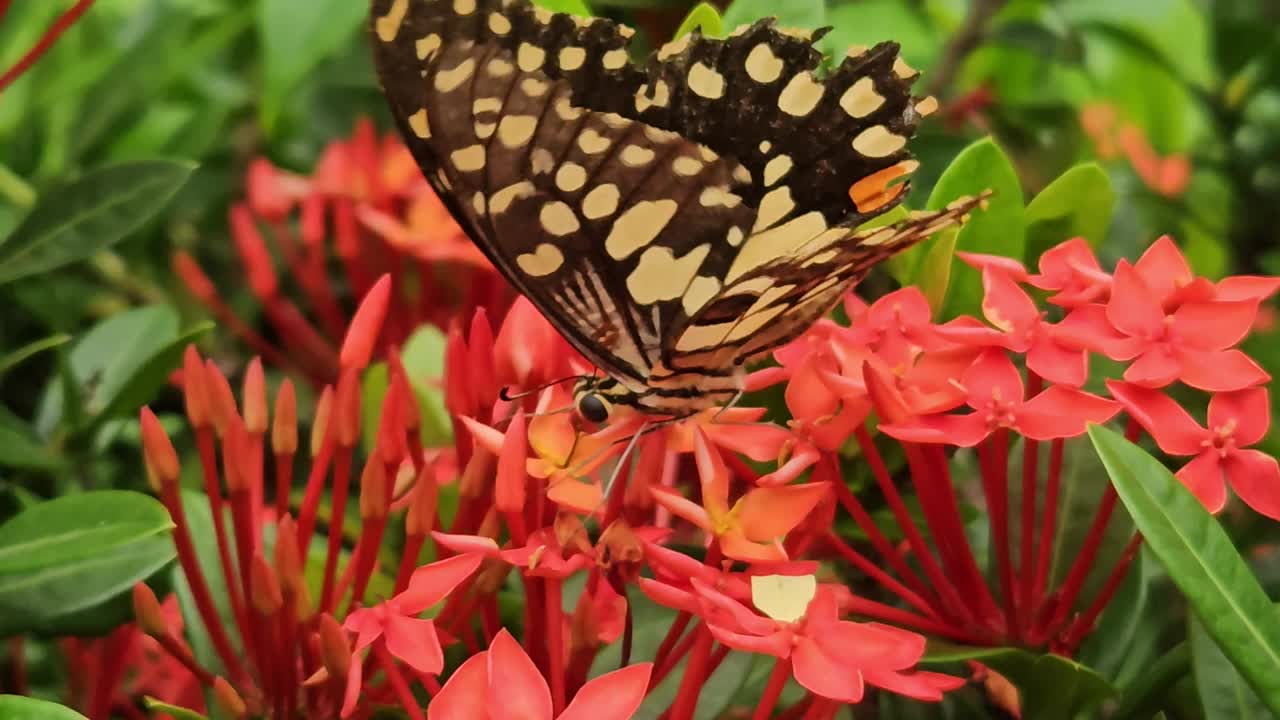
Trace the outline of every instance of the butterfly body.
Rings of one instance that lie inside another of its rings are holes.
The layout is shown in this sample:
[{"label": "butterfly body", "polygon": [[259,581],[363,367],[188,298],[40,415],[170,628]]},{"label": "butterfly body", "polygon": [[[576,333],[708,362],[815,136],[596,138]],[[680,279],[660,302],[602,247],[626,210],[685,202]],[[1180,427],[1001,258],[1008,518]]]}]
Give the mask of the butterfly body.
[{"label": "butterfly body", "polygon": [[917,166],[904,147],[920,117],[937,105],[909,94],[914,75],[891,42],[851,54],[823,77],[815,35],[778,30],[769,19],[741,29],[725,41],[689,35],[656,51],[642,67],[630,60],[630,29],[605,20],[550,13],[522,0],[372,0],[371,23],[376,65],[393,114],[421,170],[461,225],[495,265],[606,378],[580,383],[578,397],[593,397],[591,412],[622,404],[656,415],[680,416],[729,402],[742,390],[744,364],[795,338],[831,309],[876,263],[960,219],[980,201],[971,197],[885,228],[858,230],[869,220],[899,205],[908,183],[891,184]]}]

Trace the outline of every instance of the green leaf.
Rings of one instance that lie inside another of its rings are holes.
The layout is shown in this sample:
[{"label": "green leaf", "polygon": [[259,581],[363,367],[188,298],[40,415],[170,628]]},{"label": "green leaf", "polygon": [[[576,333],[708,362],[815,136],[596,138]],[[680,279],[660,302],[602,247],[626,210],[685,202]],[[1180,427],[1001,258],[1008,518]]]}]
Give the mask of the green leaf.
[{"label": "green leaf", "polygon": [[28,470],[56,470],[64,467],[64,459],[39,440],[25,422],[0,405],[0,467],[4,467]]},{"label": "green leaf", "polygon": [[173,527],[168,512],[162,504],[150,496],[131,491],[106,490],[63,496],[37,505],[15,516],[0,526],[0,575],[8,575],[89,559],[111,548],[163,533]]},{"label": "green leaf", "polygon": [[[962,151],[943,173],[933,190],[928,203],[929,209],[940,209],[961,196],[974,195],[989,189],[994,192],[986,209],[974,211],[969,221],[959,232],[956,243],[956,251],[991,254],[1020,259],[1025,250],[1023,194],[1015,169],[1003,150],[989,137],[974,143]],[[980,314],[982,292],[981,277],[977,271],[957,260],[953,264],[951,283],[944,319],[963,314]]]},{"label": "green leaf", "polygon": [[[81,394],[77,408],[82,414],[91,419],[114,407],[121,398],[137,397],[141,374],[145,374],[152,359],[172,348],[179,341],[177,312],[167,305],[157,305],[129,310],[112,316],[92,328],[75,344],[68,357],[69,371]],[[57,424],[61,416],[64,393],[61,384],[54,382],[43,400],[37,425],[40,430],[46,432]]]},{"label": "green leaf", "polygon": [[288,96],[302,78],[322,61],[352,39],[364,25],[368,11],[368,3],[345,0],[262,0],[258,5],[257,29],[262,49],[263,81],[259,119],[266,133],[271,133]]},{"label": "green leaf", "polygon": [[723,14],[722,27],[732,30],[741,25],[750,24],[761,18],[768,17],[777,17],[779,27],[814,29],[827,25],[826,10],[822,0],[788,0],[782,3],[775,0],[735,0]]},{"label": "green leaf", "polygon": [[959,229],[953,228],[940,233],[925,243],[927,247],[911,282],[921,288],[935,317],[941,313],[950,283]]},{"label": "green leaf", "polygon": [[706,37],[719,37],[723,35],[723,19],[715,7],[706,2],[701,2],[690,11],[673,35],[673,39],[677,39],[691,32],[696,28]]},{"label": "green leaf", "polygon": [[1073,26],[1090,30],[1103,30],[1124,35],[1133,43],[1140,44],[1158,58],[1176,75],[1196,85],[1207,86],[1213,79],[1209,31],[1204,17],[1192,0],[1144,0],[1140,2],[1114,2],[1110,0],[1066,0],[1058,4],[1057,12]]},{"label": "green leaf", "polygon": [[379,425],[383,406],[389,385],[389,370],[385,362],[371,364],[362,377],[361,400],[361,426],[362,446],[367,453],[371,453],[377,441]]},{"label": "green leaf", "polygon": [[1088,431],[1115,487],[1147,543],[1179,587],[1209,634],[1269,709],[1280,715],[1280,629],[1280,616],[1221,526],[1163,464],[1112,430],[1092,425]]},{"label": "green leaf", "polygon": [[1027,205],[1025,216],[1026,234],[1026,263],[1032,267],[1044,251],[1062,242],[1075,237],[1084,237],[1095,249],[1105,240],[1115,202],[1115,195],[1108,176],[1100,166],[1092,162],[1074,166],[1053,181]]},{"label": "green leaf", "polygon": [[539,5],[555,12],[562,12],[584,17],[588,17],[592,16],[592,12],[584,0],[535,0],[535,4]]},{"label": "green leaf", "polygon": [[28,359],[38,354],[61,346],[71,341],[72,337],[66,334],[56,334],[29,343],[0,357],[0,377],[4,376],[8,371]]},{"label": "green leaf", "polygon": [[1237,671],[1208,634],[1201,622],[1193,615],[1188,617],[1188,639],[1191,649],[1192,666],[1206,720],[1263,720],[1272,717]]},{"label": "green leaf", "polygon": [[0,284],[46,272],[83,259],[114,244],[141,226],[163,208],[174,194],[186,183],[195,165],[187,162],[156,160],[122,163],[93,170],[42,193],[34,209],[6,239],[0,242]]},{"label": "green leaf", "polygon": [[187,330],[154,353],[126,379],[107,405],[98,415],[99,423],[111,418],[130,417],[144,404],[151,400],[157,391],[167,383],[170,373],[180,365],[187,346],[196,342],[215,327],[213,322],[206,321]]},{"label": "green leaf", "polygon": [[[823,45],[838,62],[852,45],[872,46],[882,41],[893,40],[901,44],[903,58],[915,67],[927,68],[934,65],[942,45],[942,36],[937,27],[918,11],[916,3],[907,3],[900,0],[860,0],[856,2],[831,3],[823,23],[835,26],[831,33],[823,39]],[[775,8],[790,5],[790,1],[783,3],[775,0],[772,4]],[[726,15],[726,27],[734,27]]]},{"label": "green leaf", "polygon": [[0,718],[7,720],[87,720],[84,716],[65,706],[55,703],[24,696],[12,695],[0,695]]},{"label": "green leaf", "polygon": [[1101,703],[1115,695],[1115,690],[1100,674],[1088,667],[1061,656],[1053,654],[1037,655],[1018,648],[984,648],[957,646],[939,642],[930,644],[925,656],[920,661],[922,665],[948,664],[974,660],[990,666],[1019,688],[1022,708],[1035,709],[1035,713],[1026,716],[1035,720],[1067,720],[1096,707]]},{"label": "green leaf", "polygon": [[425,324],[407,340],[402,351],[402,360],[421,409],[421,435],[424,446],[433,447],[452,443],[453,431],[449,414],[445,406],[441,384],[444,372],[444,356],[447,339],[439,329]]},{"label": "green leaf", "polygon": [[1136,675],[1134,682],[1126,687],[1120,702],[1112,716],[1116,720],[1134,720],[1150,718],[1163,707],[1174,685],[1178,684],[1191,670],[1190,649],[1183,641],[1153,662],[1143,666],[1142,671]]},{"label": "green leaf", "polygon": [[207,716],[184,707],[169,704],[150,696],[144,696],[143,703],[148,712],[155,716],[167,715],[176,720],[208,720]]}]

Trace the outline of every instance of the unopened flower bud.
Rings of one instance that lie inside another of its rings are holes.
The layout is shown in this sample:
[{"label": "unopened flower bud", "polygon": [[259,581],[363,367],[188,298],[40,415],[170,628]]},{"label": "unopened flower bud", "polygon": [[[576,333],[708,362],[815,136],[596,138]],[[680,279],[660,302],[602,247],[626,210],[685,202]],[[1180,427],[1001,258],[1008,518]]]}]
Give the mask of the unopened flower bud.
[{"label": "unopened flower bud", "polygon": [[312,457],[319,455],[328,431],[329,421],[332,414],[334,391],[332,385],[325,385],[316,404],[310,439],[310,452]]},{"label": "unopened flower bud", "polygon": [[271,436],[273,453],[278,456],[290,456],[296,453],[298,441],[296,393],[292,381],[287,378],[282,381],[278,391],[272,423],[272,431]]},{"label": "unopened flower bud", "polygon": [[268,427],[268,414],[265,378],[262,363],[260,357],[254,357],[246,370],[242,388],[243,414],[244,423],[249,433],[256,434],[264,434]]},{"label": "unopened flower bud", "polygon": [[332,678],[346,678],[350,665],[352,652],[346,632],[332,615],[324,613],[319,616],[318,628],[319,644],[322,663]]},{"label": "unopened flower bud", "polygon": [[227,379],[220,369],[210,359],[206,364],[206,377],[208,384],[212,420],[216,431],[220,438],[225,434],[227,425],[232,416],[238,416],[234,395]]},{"label": "unopened flower bud", "polygon": [[145,461],[148,469],[154,476],[157,482],[162,485],[177,482],[180,474],[180,466],[176,451],[160,423],[150,408],[144,406],[140,412],[140,427]]},{"label": "unopened flower bud", "polygon": [[437,511],[439,490],[435,480],[435,463],[429,463],[424,465],[418,476],[406,517],[406,533],[412,536],[421,536],[429,532],[434,525]]},{"label": "unopened flower bud", "polygon": [[167,634],[169,630],[159,602],[151,588],[141,581],[134,585],[132,592],[132,601],[135,621],[145,634],[152,637],[162,636]]},{"label": "unopened flower bud", "polygon": [[335,439],[340,447],[352,448],[359,442],[360,436],[361,402],[361,391],[359,377],[355,370],[346,370],[342,375],[338,383],[330,420],[335,423]]},{"label": "unopened flower bud", "polygon": [[387,516],[389,501],[385,467],[379,458],[376,452],[369,459],[362,472],[361,479],[359,503],[361,517],[365,522],[383,519]]},{"label": "unopened flower bud", "polygon": [[213,688],[213,700],[218,709],[226,716],[239,720],[247,717],[248,713],[247,706],[240,695],[222,676],[215,678]]},{"label": "unopened flower bud", "polygon": [[183,362],[183,390],[186,413],[192,427],[197,430],[209,427],[212,423],[208,383],[204,364],[194,344],[185,348]]},{"label": "unopened flower bud", "polygon": [[343,371],[360,370],[366,367],[369,363],[387,313],[392,288],[390,275],[383,275],[366,294],[352,318],[340,352],[339,364]]},{"label": "unopened flower bud", "polygon": [[251,600],[256,611],[263,615],[268,616],[272,615],[279,611],[283,605],[283,597],[279,582],[273,570],[261,554],[256,554],[253,559],[251,565]]}]

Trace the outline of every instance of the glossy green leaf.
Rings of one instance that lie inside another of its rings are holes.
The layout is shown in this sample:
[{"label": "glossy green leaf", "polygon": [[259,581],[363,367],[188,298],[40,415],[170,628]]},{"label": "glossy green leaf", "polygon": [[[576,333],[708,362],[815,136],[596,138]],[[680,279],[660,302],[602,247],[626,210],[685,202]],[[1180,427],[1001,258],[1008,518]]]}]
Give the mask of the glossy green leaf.
[{"label": "glossy green leaf", "polygon": [[378,362],[369,366],[361,378],[361,434],[362,446],[366,453],[372,452],[377,440],[382,409],[389,386],[389,372],[386,362]]},{"label": "glossy green leaf", "polygon": [[788,0],[782,3],[775,0],[735,0],[723,14],[723,27],[731,31],[738,26],[752,23],[761,18],[768,17],[776,17],[780,26],[807,29],[816,29],[827,24],[826,9],[822,0]]},{"label": "glossy green leaf", "polygon": [[1112,430],[1093,425],[1088,432],[1121,498],[1149,546],[1186,597],[1207,631],[1268,708],[1280,715],[1280,621],[1280,616],[1221,526],[1163,464]]},{"label": "glossy green leaf", "polygon": [[673,38],[679,38],[691,32],[696,28],[706,37],[720,37],[723,33],[723,19],[715,7],[706,2],[701,2],[690,11],[673,35]]},{"label": "glossy green leaf", "polygon": [[[138,375],[144,371],[151,360],[173,346],[178,338],[178,314],[168,305],[155,305],[121,312],[99,323],[78,340],[68,356],[70,373],[80,391],[77,412],[89,418],[102,414],[114,405],[128,390],[136,399]],[[41,407],[37,427],[47,433],[58,421],[62,414],[64,395],[61,383],[55,383],[46,394]]]},{"label": "glossy green leaf", "polygon": [[1112,716],[1116,720],[1146,720],[1163,707],[1173,687],[1191,672],[1190,647],[1183,641],[1152,662],[1144,665],[1131,684],[1125,687],[1121,700]]},{"label": "glossy green leaf", "polygon": [[77,178],[56,186],[41,194],[36,205],[23,221],[0,245],[0,284],[43,273],[86,258],[114,244],[137,229],[164,208],[171,197],[186,183],[195,165],[187,162],[157,160],[122,163],[89,171]]},{"label": "glossy green leaf", "polygon": [[148,712],[156,717],[170,717],[174,720],[208,720],[207,716],[184,707],[166,703],[150,696],[144,696],[143,703]]},{"label": "glossy green leaf", "polygon": [[1264,720],[1272,717],[1246,682],[1206,631],[1202,623],[1193,615],[1188,618],[1188,640],[1191,650],[1192,666],[1206,720]]},{"label": "glossy green leaf", "polygon": [[1130,43],[1141,46],[1159,58],[1177,76],[1198,85],[1206,85],[1213,80],[1209,34],[1204,16],[1193,0],[1143,0],[1139,2],[1115,2],[1111,0],[1065,0],[1058,4],[1057,12],[1075,27],[1093,31],[1106,31],[1122,35]]},{"label": "glossy green leaf", "polygon": [[214,323],[206,321],[187,330],[151,355],[126,379],[107,405],[98,415],[99,422],[110,418],[133,417],[140,407],[153,399],[155,393],[167,383],[170,373],[179,367],[186,348],[197,341],[214,328]]},{"label": "glossy green leaf", "polygon": [[[1141,636],[1146,632],[1159,632],[1151,619],[1151,587],[1157,564],[1149,561],[1149,551],[1141,548],[1134,558],[1123,583],[1103,613],[1097,625],[1087,638],[1076,656],[1077,660],[1095,669],[1118,685],[1122,669],[1133,656],[1141,654]],[[1101,559],[1098,564],[1109,571],[1112,565]]]},{"label": "glossy green leaf", "polygon": [[425,324],[407,340],[402,350],[402,360],[419,403],[422,427],[421,434],[424,446],[433,447],[452,443],[453,430],[449,414],[445,406],[441,383],[443,379],[445,346],[448,339],[439,329]]},{"label": "glossy green leaf", "polygon": [[28,470],[55,470],[64,466],[64,459],[37,438],[28,424],[0,405],[0,467]]},{"label": "glossy green leaf", "polygon": [[1025,216],[1026,234],[1026,261],[1029,267],[1034,267],[1039,257],[1045,250],[1071,238],[1084,237],[1092,247],[1098,247],[1105,238],[1115,203],[1115,195],[1108,176],[1097,163],[1085,163],[1073,167],[1054,180],[1027,205]]},{"label": "glossy green leaf", "polygon": [[65,706],[55,703],[24,696],[14,695],[0,695],[0,718],[7,720],[87,720],[84,716]]},{"label": "glossy green leaf", "polygon": [[534,0],[536,4],[555,12],[563,12],[584,17],[589,17],[593,14],[585,0]]},{"label": "glossy green leaf", "polygon": [[1023,708],[1037,709],[1026,717],[1038,720],[1066,720],[1091,710],[1115,695],[1115,689],[1097,672],[1079,663],[1055,654],[1034,654],[1018,648],[984,648],[959,646],[942,643],[931,643],[920,663],[924,665],[949,664],[975,660],[991,667],[1008,679],[1019,689]]},{"label": "glossy green leaf", "polygon": [[[903,58],[916,68],[928,68],[934,65],[942,45],[942,35],[934,24],[920,12],[918,4],[891,0],[859,0],[855,2],[829,3],[824,22],[835,27],[822,43],[835,59],[843,58],[850,46],[871,46],[889,39],[900,43]],[[726,18],[726,27],[734,27]],[[785,3],[774,2],[775,7]]]},{"label": "glossy green leaf", "polygon": [[257,29],[262,50],[263,91],[259,111],[260,122],[268,132],[272,131],[288,96],[307,73],[349,41],[364,27],[369,9],[368,3],[345,0],[263,0],[258,4]]},{"label": "glossy green leaf", "polygon": [[30,358],[41,353],[61,346],[72,340],[72,336],[65,334],[57,334],[33,341],[0,357],[0,377],[4,376],[8,371]]},{"label": "glossy green leaf", "polygon": [[941,313],[950,284],[958,235],[958,229],[949,229],[936,235],[925,243],[925,250],[911,283],[918,286],[923,292],[935,317]]},{"label": "glossy green leaf", "polygon": [[[986,209],[975,210],[969,221],[958,233],[956,251],[991,254],[1022,259],[1025,249],[1023,196],[1020,182],[1012,164],[1002,149],[989,138],[974,143],[961,152],[943,173],[933,190],[928,203],[929,209],[939,209],[960,197],[991,190],[993,194]],[[982,290],[980,273],[958,260],[953,265],[950,290],[943,319],[962,314],[980,315]]]},{"label": "glossy green leaf", "polygon": [[163,533],[173,527],[168,512],[156,499],[138,492],[118,490],[106,490],[64,496],[39,504],[15,516],[0,526],[0,576],[86,560],[114,547]]}]

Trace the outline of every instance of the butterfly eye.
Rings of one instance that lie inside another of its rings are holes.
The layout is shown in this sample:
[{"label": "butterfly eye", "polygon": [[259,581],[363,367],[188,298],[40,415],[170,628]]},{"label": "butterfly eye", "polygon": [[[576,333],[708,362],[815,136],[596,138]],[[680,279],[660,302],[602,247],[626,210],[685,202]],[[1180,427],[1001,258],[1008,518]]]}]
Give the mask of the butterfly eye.
[{"label": "butterfly eye", "polygon": [[597,394],[591,393],[583,395],[578,404],[578,410],[581,416],[593,423],[604,423],[608,418],[610,413],[608,403]]}]

